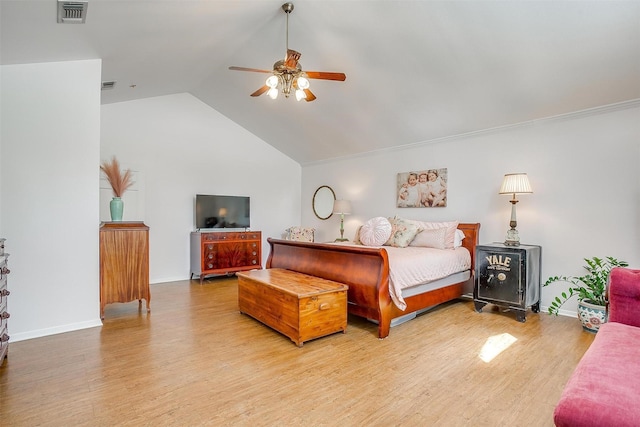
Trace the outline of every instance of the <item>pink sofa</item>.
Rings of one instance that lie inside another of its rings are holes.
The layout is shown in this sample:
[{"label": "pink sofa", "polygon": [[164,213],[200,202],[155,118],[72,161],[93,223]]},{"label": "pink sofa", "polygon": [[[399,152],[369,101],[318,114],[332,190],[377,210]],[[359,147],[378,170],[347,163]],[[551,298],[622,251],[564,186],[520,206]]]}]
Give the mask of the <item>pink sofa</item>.
[{"label": "pink sofa", "polygon": [[614,268],[610,274],[608,287],[609,301],[609,321],[602,325],[593,342],[579,363],[564,389],[560,400],[554,411],[554,421],[557,427],[604,426],[640,426],[640,271],[626,268]]}]

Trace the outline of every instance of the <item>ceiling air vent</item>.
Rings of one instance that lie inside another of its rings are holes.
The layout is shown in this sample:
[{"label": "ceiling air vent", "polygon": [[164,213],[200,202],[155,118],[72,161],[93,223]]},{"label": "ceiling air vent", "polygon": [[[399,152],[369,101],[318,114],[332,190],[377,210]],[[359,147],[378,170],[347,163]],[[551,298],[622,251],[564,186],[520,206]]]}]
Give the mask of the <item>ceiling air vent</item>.
[{"label": "ceiling air vent", "polygon": [[81,24],[85,23],[88,5],[88,1],[70,1],[58,0],[58,11],[57,22],[67,24]]},{"label": "ceiling air vent", "polygon": [[101,90],[106,90],[113,89],[116,83],[116,81],[103,81],[101,85]]}]

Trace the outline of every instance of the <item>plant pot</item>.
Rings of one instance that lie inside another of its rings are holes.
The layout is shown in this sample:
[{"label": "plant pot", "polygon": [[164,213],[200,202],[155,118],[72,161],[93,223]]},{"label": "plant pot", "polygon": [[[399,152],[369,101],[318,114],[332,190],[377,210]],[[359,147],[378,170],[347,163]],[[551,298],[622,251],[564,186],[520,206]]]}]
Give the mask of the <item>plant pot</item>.
[{"label": "plant pot", "polygon": [[607,321],[607,317],[606,306],[597,305],[584,300],[578,302],[578,316],[582,324],[583,330],[592,333],[597,333],[601,325]]}]

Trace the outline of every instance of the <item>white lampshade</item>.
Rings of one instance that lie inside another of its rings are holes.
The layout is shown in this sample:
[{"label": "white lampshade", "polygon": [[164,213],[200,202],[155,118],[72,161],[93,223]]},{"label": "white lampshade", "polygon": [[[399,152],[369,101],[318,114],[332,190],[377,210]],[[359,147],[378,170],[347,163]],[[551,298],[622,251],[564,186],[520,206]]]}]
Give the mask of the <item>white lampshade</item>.
[{"label": "white lampshade", "polygon": [[270,87],[271,88],[276,88],[279,82],[278,78],[274,74],[266,79],[266,85]]},{"label": "white lampshade", "polygon": [[516,173],[512,174],[505,174],[499,193],[500,194],[513,194],[528,193],[532,193],[532,189],[530,184],[526,173]]},{"label": "white lampshade", "polygon": [[297,78],[297,84],[298,88],[304,90],[304,89],[308,89],[310,85],[309,82],[309,80],[304,77],[301,76]]},{"label": "white lampshade", "polygon": [[274,88],[269,89],[267,93],[268,95],[271,99],[276,99],[278,95],[278,91],[277,88],[273,87]]},{"label": "white lampshade", "polygon": [[333,209],[333,213],[338,214],[350,214],[351,212],[351,205],[350,201],[344,200],[335,200],[334,202]]},{"label": "white lampshade", "polygon": [[225,217],[227,214],[227,209],[225,208],[220,208],[219,211],[219,216],[221,217]]}]

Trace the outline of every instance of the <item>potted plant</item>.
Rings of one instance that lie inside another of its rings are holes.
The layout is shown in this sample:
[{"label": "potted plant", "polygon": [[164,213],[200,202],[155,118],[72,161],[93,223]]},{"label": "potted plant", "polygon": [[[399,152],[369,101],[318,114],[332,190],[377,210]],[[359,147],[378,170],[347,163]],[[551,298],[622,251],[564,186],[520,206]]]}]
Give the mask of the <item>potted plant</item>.
[{"label": "potted plant", "polygon": [[628,262],[620,261],[612,257],[599,258],[595,257],[589,259],[585,258],[586,264],[583,268],[589,273],[582,276],[554,276],[547,279],[543,286],[547,286],[556,282],[566,282],[572,285],[567,292],[563,292],[552,301],[547,313],[557,315],[562,305],[572,297],[577,295],[578,305],[578,314],[584,330],[594,333],[599,329],[600,324],[606,322],[606,287],[609,273],[613,267],[628,267]]},{"label": "potted plant", "polygon": [[110,203],[110,212],[112,221],[122,221],[123,209],[123,202],[121,198],[125,191],[134,184],[131,170],[128,169],[122,174],[119,163],[114,155],[111,160],[102,162],[100,168],[105,175],[112,188],[114,196]]}]

